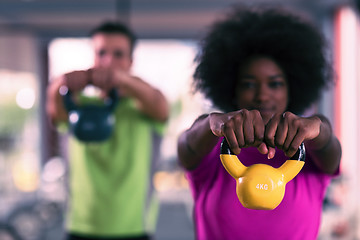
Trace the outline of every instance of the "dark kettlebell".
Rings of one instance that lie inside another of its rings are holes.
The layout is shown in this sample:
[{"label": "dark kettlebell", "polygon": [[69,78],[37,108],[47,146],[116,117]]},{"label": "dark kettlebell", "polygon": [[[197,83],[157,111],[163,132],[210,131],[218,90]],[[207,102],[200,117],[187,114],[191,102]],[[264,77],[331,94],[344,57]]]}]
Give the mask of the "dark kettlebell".
[{"label": "dark kettlebell", "polygon": [[118,95],[116,89],[109,90],[108,96],[101,105],[95,104],[77,105],[73,100],[71,91],[65,87],[67,89],[61,91],[61,95],[63,96],[63,100],[66,110],[68,111],[70,131],[78,140],[85,142],[96,142],[103,141],[109,138],[112,133],[115,120],[113,113],[118,102]]}]

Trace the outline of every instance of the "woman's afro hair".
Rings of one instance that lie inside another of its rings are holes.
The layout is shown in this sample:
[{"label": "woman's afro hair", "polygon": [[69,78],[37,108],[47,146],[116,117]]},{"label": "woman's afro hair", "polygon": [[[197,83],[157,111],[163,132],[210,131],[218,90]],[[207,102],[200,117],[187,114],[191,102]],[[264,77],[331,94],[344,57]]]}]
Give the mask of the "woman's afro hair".
[{"label": "woman's afro hair", "polygon": [[238,79],[239,67],[243,66],[251,57],[258,56],[268,57],[276,62],[285,73],[289,88],[289,104],[287,110],[299,114],[320,97],[321,89],[333,81],[333,73],[325,52],[325,43],[322,35],[314,26],[297,16],[283,10],[269,9],[260,10],[253,8],[236,7],[225,19],[215,22],[210,29],[209,34],[201,41],[201,50],[196,58],[198,64],[194,74],[194,83],[195,89],[204,93],[206,97],[212,101],[215,107],[225,111],[237,111],[235,90]]}]

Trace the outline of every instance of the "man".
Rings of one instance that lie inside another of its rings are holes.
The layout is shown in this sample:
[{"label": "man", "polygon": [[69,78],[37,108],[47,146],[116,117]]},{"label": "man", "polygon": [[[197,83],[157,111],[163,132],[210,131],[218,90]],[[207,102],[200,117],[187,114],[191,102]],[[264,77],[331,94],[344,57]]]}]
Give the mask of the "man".
[{"label": "man", "polygon": [[110,138],[102,142],[88,143],[82,142],[71,136],[69,143],[70,194],[66,225],[69,239],[150,239],[155,226],[157,207],[153,197],[152,176],[154,169],[154,160],[158,157],[159,145],[164,126],[169,114],[167,101],[161,92],[151,86],[138,77],[131,75],[130,71],[133,60],[132,55],[136,39],[132,31],[122,24],[107,22],[94,29],[91,33],[95,55],[94,67],[88,70],[67,73],[52,81],[48,89],[47,112],[50,119],[54,124],[67,123],[68,115],[63,103],[63,97],[59,94],[59,90],[63,85],[76,95],[80,95],[85,86],[91,84],[101,89],[102,95],[106,95],[111,89],[116,89],[120,99],[114,112],[115,116],[115,124],[113,132]]}]

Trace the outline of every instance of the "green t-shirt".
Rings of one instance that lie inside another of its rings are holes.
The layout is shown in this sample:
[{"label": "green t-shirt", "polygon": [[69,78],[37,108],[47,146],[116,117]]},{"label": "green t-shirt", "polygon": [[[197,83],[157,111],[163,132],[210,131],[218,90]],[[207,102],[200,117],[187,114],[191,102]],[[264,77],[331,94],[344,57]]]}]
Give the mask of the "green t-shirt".
[{"label": "green t-shirt", "polygon": [[158,205],[153,190],[152,179],[155,169],[156,162],[159,158],[159,149],[161,138],[164,128],[164,124],[155,122],[144,115],[137,110],[133,101],[129,99],[121,99],[115,111],[115,127],[111,138],[103,142],[97,143],[82,143],[71,137],[69,144],[70,196],[67,220],[67,228],[70,232],[90,235],[109,236],[131,236],[154,232],[157,217]]}]

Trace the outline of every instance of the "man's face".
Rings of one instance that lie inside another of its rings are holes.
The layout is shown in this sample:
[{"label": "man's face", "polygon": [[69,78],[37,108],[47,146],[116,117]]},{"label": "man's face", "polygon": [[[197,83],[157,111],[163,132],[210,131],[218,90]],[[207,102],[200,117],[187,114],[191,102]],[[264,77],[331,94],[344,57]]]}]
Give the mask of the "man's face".
[{"label": "man's face", "polygon": [[101,67],[119,69],[126,71],[130,70],[132,63],[131,49],[131,45],[130,41],[127,36],[122,34],[116,33],[107,34],[99,33],[94,35],[92,39],[95,53],[95,60],[94,67]]}]

